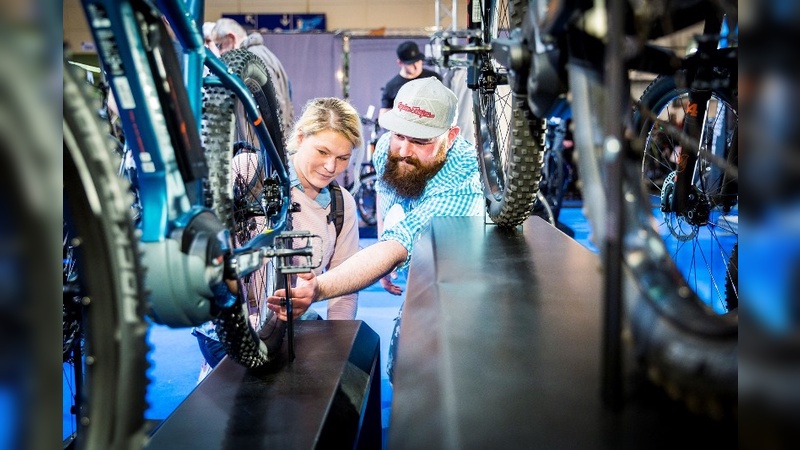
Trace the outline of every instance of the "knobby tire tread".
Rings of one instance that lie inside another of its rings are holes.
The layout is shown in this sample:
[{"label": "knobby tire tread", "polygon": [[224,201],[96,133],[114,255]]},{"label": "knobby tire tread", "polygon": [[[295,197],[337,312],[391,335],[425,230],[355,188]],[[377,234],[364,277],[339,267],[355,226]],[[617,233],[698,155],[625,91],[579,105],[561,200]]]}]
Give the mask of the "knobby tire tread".
[{"label": "knobby tire tread", "polygon": [[[710,311],[688,286],[665,248],[654,252],[653,245],[665,246],[662,238],[653,227],[653,217],[649,198],[651,187],[643,183],[643,164],[637,169],[634,161],[625,168],[623,189],[639,200],[626,202],[626,238],[624,247],[626,266],[626,301],[635,355],[650,380],[662,387],[671,398],[683,402],[691,412],[731,423],[737,419],[738,382],[738,313],[734,312],[721,315]],[[659,76],[647,87],[640,98],[640,103],[656,113],[675,97],[676,84],[672,76]],[[648,133],[653,124],[636,107],[633,112],[633,128],[642,135]],[[723,92],[713,94],[735,108],[736,102],[729,99]],[[643,230],[648,239],[641,239]]]},{"label": "knobby tire tread", "polygon": [[[490,105],[495,102],[495,94],[479,86],[473,94],[475,127],[476,131],[476,145],[486,201],[488,215],[497,226],[505,228],[512,228],[520,224],[531,215],[539,186],[543,161],[543,123],[532,114],[525,100],[518,100],[509,92],[511,99],[511,117],[508,124],[508,143],[503,139],[499,143],[497,138],[498,118],[496,104]],[[510,30],[520,26],[528,8],[527,2],[520,0],[510,0],[505,6],[505,0],[491,3],[490,24],[483,24],[491,29],[506,5]],[[497,160],[507,148],[508,154],[505,162]],[[490,40],[496,36],[485,36]],[[491,33],[485,29],[485,34]]]},{"label": "knobby tire tread", "polygon": [[[235,202],[232,181],[231,162],[237,128],[237,120],[247,120],[236,116],[237,99],[233,93],[224,87],[205,88],[203,106],[202,134],[209,171],[208,187],[211,207],[226,227],[233,231],[237,225],[233,209]],[[249,368],[259,368],[271,363],[279,356],[286,328],[286,322],[278,320],[274,314],[259,330],[252,327],[248,318],[250,312],[246,299],[240,294],[240,301],[229,307],[222,308],[214,321],[219,338],[229,356],[238,363]],[[281,114],[270,76],[263,62],[259,57],[245,49],[237,49],[224,53],[221,58],[232,72],[243,80],[255,98],[271,139],[281,158],[280,164],[286,165],[284,136],[280,119]],[[264,267],[275,282],[275,288],[283,287],[283,279],[270,264]]]},{"label": "knobby tire tread", "polygon": [[86,365],[77,438],[78,449],[142,448],[146,441],[144,418],[149,346],[146,341],[148,323],[144,318],[145,310],[143,276],[138,240],[130,207],[132,199],[127,182],[117,175],[118,158],[96,114],[96,108],[89,105],[84,86],[69,64],[65,63],[63,72],[64,187],[65,203],[69,212],[71,235],[75,238],[79,280],[88,317],[85,346]]}]

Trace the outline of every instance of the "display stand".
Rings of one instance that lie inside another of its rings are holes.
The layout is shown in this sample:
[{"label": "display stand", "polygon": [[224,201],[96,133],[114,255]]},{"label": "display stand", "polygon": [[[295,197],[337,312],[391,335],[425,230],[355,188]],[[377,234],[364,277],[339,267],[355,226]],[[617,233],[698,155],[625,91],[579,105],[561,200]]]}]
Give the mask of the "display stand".
[{"label": "display stand", "polygon": [[255,372],[225,358],[155,431],[148,445],[147,449],[246,449],[263,448],[278,449],[347,448],[380,449],[382,444],[380,400],[380,348],[378,335],[362,321],[312,321],[296,321],[295,340],[295,360],[289,363],[285,357],[268,370]]},{"label": "display stand", "polygon": [[483,217],[437,217],[415,246],[408,280],[395,373],[388,445],[392,449],[573,448],[588,449],[713,447],[726,448],[735,446],[738,433],[707,419],[687,413],[683,405],[670,400],[662,390],[646,382],[637,371],[626,372],[624,406],[618,413],[608,409],[602,400],[602,344],[603,276],[599,257],[540,218],[531,216],[522,226],[509,231],[484,223]]}]

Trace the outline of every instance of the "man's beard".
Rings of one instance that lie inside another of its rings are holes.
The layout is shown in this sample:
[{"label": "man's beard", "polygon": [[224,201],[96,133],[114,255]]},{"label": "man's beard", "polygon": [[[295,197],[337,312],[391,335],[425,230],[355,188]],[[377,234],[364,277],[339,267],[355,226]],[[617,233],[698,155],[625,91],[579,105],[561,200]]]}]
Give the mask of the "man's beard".
[{"label": "man's beard", "polygon": [[[385,169],[382,179],[402,197],[414,199],[419,198],[422,194],[429,180],[433,178],[441,169],[444,165],[446,161],[446,140],[443,140],[436,154],[436,159],[429,163],[423,163],[417,158],[413,156],[409,156],[404,158],[398,156],[390,151],[385,165]],[[400,162],[405,160],[405,164]]]}]

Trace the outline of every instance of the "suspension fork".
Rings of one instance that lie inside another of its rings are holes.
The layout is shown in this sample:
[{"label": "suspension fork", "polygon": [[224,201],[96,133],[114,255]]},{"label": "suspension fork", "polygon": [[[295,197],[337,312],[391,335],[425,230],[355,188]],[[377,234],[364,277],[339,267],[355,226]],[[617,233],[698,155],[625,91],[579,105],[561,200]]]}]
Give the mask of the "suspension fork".
[{"label": "suspension fork", "polygon": [[[713,70],[704,56],[712,53],[716,48],[718,40],[715,36],[704,33],[698,39],[698,46],[697,53],[699,57],[694,70],[688,70],[689,76],[687,80],[689,86],[688,99],[688,104],[685,109],[685,116],[683,133],[692,142],[700,143],[698,150],[702,151],[704,147],[701,140],[705,123],[708,104],[712,94],[711,85],[713,81]],[[693,151],[682,149],[678,156],[675,184],[675,189],[671,210],[681,215],[685,215],[699,199],[693,185],[699,155]]]},{"label": "suspension fork", "polygon": [[[698,155],[692,151],[682,149],[679,154],[675,182],[675,190],[671,210],[680,214],[686,213],[697,200],[693,182],[698,159]],[[691,88],[688,95],[688,104],[685,109],[684,134],[693,142],[700,142],[706,115],[707,104],[711,96],[711,90]]]},{"label": "suspension fork", "polygon": [[[687,71],[689,75],[687,81],[689,87],[688,98],[688,104],[685,110],[684,128],[683,133],[692,142],[699,143],[699,151],[703,150],[704,146],[702,142],[708,104],[712,94],[711,87],[714,79],[713,64],[709,61],[709,57],[716,49],[719,43],[719,33],[722,22],[722,17],[711,16],[706,18],[702,35],[698,36],[698,47],[696,53],[695,67]],[[699,201],[693,182],[696,172],[699,155],[693,151],[683,149],[678,156],[674,195],[672,200],[671,209],[680,215],[687,215]]]}]

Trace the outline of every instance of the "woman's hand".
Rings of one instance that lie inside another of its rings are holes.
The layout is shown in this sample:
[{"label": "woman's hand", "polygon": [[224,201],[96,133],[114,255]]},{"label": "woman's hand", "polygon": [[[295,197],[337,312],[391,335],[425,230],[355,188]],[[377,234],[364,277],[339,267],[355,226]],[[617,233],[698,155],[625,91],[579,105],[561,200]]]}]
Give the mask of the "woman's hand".
[{"label": "woman's hand", "polygon": [[[318,281],[313,272],[297,274],[297,280],[296,285],[291,291],[293,314],[293,318],[297,318],[306,312],[312,303],[317,300],[319,290]],[[288,320],[285,303],[286,289],[278,289],[270,296],[267,299],[269,309],[277,314],[280,320]]]}]

